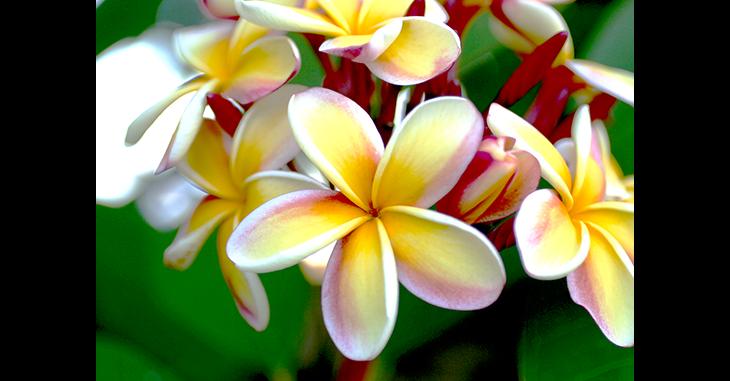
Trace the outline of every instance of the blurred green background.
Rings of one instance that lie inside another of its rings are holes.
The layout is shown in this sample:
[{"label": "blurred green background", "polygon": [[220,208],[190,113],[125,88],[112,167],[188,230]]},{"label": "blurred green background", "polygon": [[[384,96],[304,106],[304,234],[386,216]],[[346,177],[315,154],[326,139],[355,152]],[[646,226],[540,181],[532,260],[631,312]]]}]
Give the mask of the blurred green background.
[{"label": "blurred green background", "polygon": [[[239,315],[218,267],[214,234],[203,247],[194,264],[182,273],[162,266],[162,253],[174,238],[175,232],[160,233],[146,224],[133,203],[119,209],[96,205],[96,373],[99,380],[321,380],[332,379],[343,360],[324,331],[319,303],[319,288],[308,285],[297,267],[260,275],[271,306],[271,320],[265,332],[255,332]],[[572,303],[565,279],[539,282],[525,275],[515,248],[502,251],[509,282],[499,300],[486,309],[472,312],[448,311],[425,303],[401,287],[398,316],[393,335],[381,355],[371,365],[371,379],[386,380],[595,380],[621,380],[634,379],[634,349],[616,347],[604,337],[585,309]],[[568,23],[575,43],[576,56],[634,72],[633,1],[580,1],[557,7]],[[482,112],[520,62],[490,36],[484,16],[471,27],[464,40],[461,68],[462,81],[472,100]],[[154,24],[162,1],[132,0],[106,0],[96,11],[97,55],[116,41],[139,34]],[[634,173],[634,108],[620,102],[613,112],[615,121],[607,123],[613,153],[627,175]],[[290,33],[299,46],[303,57],[302,71],[292,82],[313,86],[319,85],[322,73],[304,39]],[[202,20],[193,0],[172,21],[193,24]],[[529,97],[511,108],[518,114],[529,106]]]}]

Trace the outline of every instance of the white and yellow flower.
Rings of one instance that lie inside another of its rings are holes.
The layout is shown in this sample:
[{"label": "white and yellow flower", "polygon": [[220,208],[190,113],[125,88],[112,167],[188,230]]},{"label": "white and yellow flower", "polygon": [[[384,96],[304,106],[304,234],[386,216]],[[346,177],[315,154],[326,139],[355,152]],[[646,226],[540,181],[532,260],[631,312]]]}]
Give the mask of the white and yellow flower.
[{"label": "white and yellow flower", "polygon": [[449,18],[442,6],[434,0],[426,0],[424,16],[404,16],[413,0],[315,0],[325,14],[306,8],[290,7],[259,1],[237,0],[235,5],[241,17],[254,23],[269,28],[289,31],[314,33],[332,37],[321,45],[320,51],[367,65],[371,72],[386,82],[399,85],[412,85],[431,79],[449,69],[461,53],[460,39],[454,31],[444,24]]},{"label": "white and yellow flower", "polygon": [[586,308],[609,340],[620,346],[634,346],[634,202],[610,201],[617,193],[614,187],[617,183],[607,178],[606,159],[611,156],[608,138],[601,124],[591,124],[588,106],[582,104],[577,111],[572,126],[572,158],[566,161],[558,150],[537,130],[517,115],[497,104],[492,104],[488,112],[487,125],[496,136],[508,136],[516,139],[515,148],[528,151],[540,161],[542,177],[552,185],[554,189],[540,189],[529,195],[524,201],[515,218],[514,227],[515,240],[526,272],[536,279],[555,279],[567,276],[569,289],[573,300]]},{"label": "white and yellow flower", "polygon": [[465,98],[442,97],[419,104],[395,131],[387,147],[383,143],[370,116],[352,100],[330,90],[315,88],[295,95],[290,101],[289,116],[293,132],[302,150],[325,176],[340,190],[307,190],[288,193],[262,205],[241,222],[231,235],[227,248],[229,257],[241,271],[266,272],[279,270],[293,265],[332,242],[337,242],[327,267],[322,287],[322,303],[325,326],[338,349],[351,360],[371,360],[378,356],[386,344],[394,327],[398,305],[399,281],[416,296],[436,306],[458,310],[472,310],[486,307],[496,300],[504,286],[506,274],[501,258],[490,242],[474,228],[452,217],[427,209],[447,193],[458,180],[479,146],[484,128],[483,118],[473,104]]},{"label": "white and yellow flower", "polygon": [[176,46],[183,59],[202,74],[186,82],[162,100],[139,116],[129,127],[126,138],[127,144],[136,144],[156,119],[174,102],[186,94],[195,93],[180,117],[179,122],[157,171],[159,173],[172,167],[183,157],[195,138],[203,119],[203,112],[207,104],[207,97],[208,92],[224,94],[242,104],[251,103],[269,94],[283,85],[297,73],[300,67],[300,58],[298,49],[291,39],[282,35],[267,35],[270,30],[244,21],[221,20],[211,23],[181,28],[175,32]]},{"label": "white and yellow flower", "polygon": [[188,221],[181,226],[174,240],[164,253],[164,265],[181,271],[188,268],[211,233],[218,227],[217,241],[218,255],[223,276],[233,296],[240,313],[253,328],[261,332],[267,325],[269,318],[269,306],[263,286],[256,273],[238,270],[229,259],[225,249],[228,238],[239,222],[261,204],[284,193],[304,189],[329,189],[323,184],[298,173],[278,170],[297,155],[300,150],[291,132],[286,114],[287,100],[295,93],[307,89],[298,85],[287,85],[256,102],[245,114],[232,138],[213,120],[205,118],[196,137],[187,153],[176,167],[188,180],[209,194],[197,207]]}]

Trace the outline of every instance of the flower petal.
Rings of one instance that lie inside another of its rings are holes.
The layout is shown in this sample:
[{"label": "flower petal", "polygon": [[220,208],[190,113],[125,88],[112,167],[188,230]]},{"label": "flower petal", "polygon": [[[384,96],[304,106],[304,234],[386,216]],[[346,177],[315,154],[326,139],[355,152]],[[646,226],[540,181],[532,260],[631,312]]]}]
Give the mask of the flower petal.
[{"label": "flower petal", "polygon": [[170,105],[184,95],[197,90],[209,79],[202,76],[198,76],[178,87],[166,97],[148,109],[133,121],[128,128],[125,140],[128,145],[134,145],[139,141],[147,130]]},{"label": "flower petal", "polygon": [[625,102],[633,107],[634,105],[634,73],[624,70],[611,67],[591,61],[579,59],[570,59],[565,61],[565,65],[579,77],[591,86],[616,98]]},{"label": "flower petal", "polygon": [[317,169],[311,161],[304,153],[300,151],[292,161],[292,165],[295,172],[303,174],[316,180],[324,184],[329,184],[329,180]]},{"label": "flower petal", "polygon": [[287,115],[287,110],[289,99],[293,94],[306,90],[306,86],[296,85],[286,85],[271,94],[255,102],[253,106],[245,113],[233,137],[231,157],[231,176],[235,184],[241,185],[245,179],[257,172],[280,169],[300,152],[299,146],[293,136]]},{"label": "flower petal", "polygon": [[499,104],[492,103],[488,111],[487,124],[492,133],[497,136],[509,136],[516,140],[514,149],[527,151],[535,157],[540,164],[542,176],[559,192],[566,207],[570,210],[573,203],[571,194],[572,182],[570,170],[560,154],[550,142],[536,129],[523,119]]},{"label": "flower petal", "polygon": [[273,29],[295,32],[308,32],[333,36],[339,36],[349,34],[338,26],[330,19],[314,11],[273,4],[262,1],[252,1],[236,0],[235,6],[238,12],[241,17],[255,24]]},{"label": "flower petal", "polygon": [[495,160],[491,154],[480,150],[476,154],[457,183],[446,196],[439,200],[437,204],[438,211],[455,217],[469,224],[473,224],[480,215],[500,194],[511,178],[517,166],[516,162],[500,160]]},{"label": "flower petal", "polygon": [[163,175],[156,176],[148,190],[135,200],[135,205],[146,222],[156,230],[163,232],[176,229],[186,222],[197,206],[208,194],[193,185],[176,170],[172,170]]},{"label": "flower petal", "polygon": [[609,233],[619,242],[623,249],[629,257],[632,263],[634,262],[634,204],[623,202],[604,202],[591,205],[581,210],[572,213],[573,217],[578,220],[593,223]]},{"label": "flower petal", "polygon": [[226,19],[232,19],[238,17],[237,13],[234,6],[234,2],[230,0],[198,0],[198,4],[201,11],[206,11],[211,14],[209,16],[217,18]]},{"label": "flower petal", "polygon": [[372,217],[352,203],[341,193],[328,190],[303,190],[285,194],[266,202],[243,219],[233,232],[226,248],[230,259],[243,271],[251,271],[259,273],[279,270],[294,265],[304,258],[341,238]]},{"label": "flower petal", "polygon": [[587,105],[581,105],[576,111],[572,126],[572,138],[574,142],[576,159],[576,164],[572,195],[574,204],[572,208],[579,209],[591,204],[604,201],[606,192],[606,178],[602,154],[598,140],[593,132],[590,117],[589,110]]},{"label": "flower petal", "polygon": [[345,30],[348,34],[353,32],[352,28],[355,27],[356,20],[360,6],[360,1],[340,0],[317,0],[316,3],[324,9],[326,14],[330,16],[337,26]]},{"label": "flower petal", "polygon": [[[490,14],[489,23],[490,30],[496,39],[518,53],[527,54],[533,51],[535,47],[543,43],[556,34],[562,31],[568,31],[567,23],[559,12],[553,7],[537,1],[527,0],[510,1],[500,2],[503,11],[508,20],[516,29],[505,25],[502,21]],[[569,35],[563,47],[560,55],[556,58],[554,66],[561,64],[574,56],[572,39]]]},{"label": "flower petal", "polygon": [[377,209],[393,205],[404,205],[428,208],[449,192],[457,182],[475,154],[483,133],[484,127],[482,116],[476,108],[469,100],[459,97],[440,97],[421,103],[408,114],[400,127],[395,130],[388,145],[375,175],[372,190],[374,205]]},{"label": "flower petal", "polygon": [[172,137],[169,145],[156,171],[156,174],[163,172],[176,165],[187,152],[189,148],[192,144],[203,122],[203,113],[207,104],[207,92],[214,92],[219,82],[217,79],[211,79],[202,86],[199,89],[183,112],[178,125]]},{"label": "flower petal", "polygon": [[183,270],[187,269],[196,257],[202,246],[215,228],[220,224],[223,219],[232,215],[240,204],[232,201],[218,198],[214,196],[209,196],[202,200],[193,213],[190,219],[180,227],[172,243],[164,252],[163,262],[166,267],[178,270]]},{"label": "flower petal", "polygon": [[400,34],[380,56],[374,61],[365,63],[369,69],[379,78],[392,84],[408,86],[424,82],[448,70],[455,63],[461,52],[461,44],[459,36],[450,28],[444,24],[433,22],[422,17],[405,17],[394,20],[390,23],[402,22],[402,28]]},{"label": "flower petal", "polygon": [[199,131],[184,159],[179,162],[176,168],[190,181],[209,193],[225,199],[241,199],[242,195],[237,187],[232,181],[230,176],[228,151],[230,146],[230,138],[214,120],[205,118],[202,123]]},{"label": "flower petal", "polygon": [[537,189],[540,179],[540,166],[536,158],[526,151],[512,151],[511,155],[517,159],[518,163],[517,169],[505,192],[498,198],[484,211],[480,213],[480,217],[477,221],[478,223],[498,220],[516,212],[520,207],[524,199],[530,194]]},{"label": "flower petal", "polygon": [[295,43],[288,36],[272,36],[260,38],[246,48],[240,56],[226,88],[222,93],[232,98],[242,104],[246,104],[257,100],[269,94],[283,85],[296,75],[300,68],[300,55]]},{"label": "flower petal", "polygon": [[228,287],[234,299],[237,308],[242,317],[257,331],[263,331],[268,325],[270,313],[268,299],[261,281],[256,273],[249,272],[245,272],[238,270],[228,257],[225,250],[227,241],[233,230],[236,222],[232,217],[223,222],[219,228],[217,235],[217,245],[218,257],[222,273]]},{"label": "flower petal", "polygon": [[430,210],[404,206],[394,206],[382,210],[380,216],[393,248],[400,282],[412,293],[427,302],[440,307],[457,310],[471,310],[483,308],[493,303],[499,296],[506,282],[506,273],[499,253],[489,241],[476,229],[452,217]]},{"label": "flower petal", "polygon": [[630,199],[632,195],[623,182],[623,172],[615,158],[611,155],[609,137],[605,126],[601,120],[597,119],[592,122],[593,131],[600,147],[602,161],[604,165],[606,177],[606,201],[624,201]]},{"label": "flower petal", "polygon": [[235,21],[229,20],[218,20],[220,21],[184,27],[177,30],[174,36],[174,40],[184,60],[194,68],[216,78],[227,71],[226,67],[228,62],[227,58],[229,50],[230,38],[236,25]]},{"label": "flower petal", "polygon": [[[405,16],[413,1],[414,0],[363,0],[360,8],[359,17],[359,31],[362,33],[376,27],[384,21]],[[434,22],[445,23],[449,20],[449,15],[441,4],[435,0],[425,0],[425,6],[424,17]]]},{"label": "flower petal", "polygon": [[578,304],[586,308],[608,339],[615,344],[624,347],[630,347],[634,345],[634,283],[633,264],[627,264],[627,258],[621,247],[612,237],[609,233],[599,227],[588,223],[591,239],[590,252],[583,264],[568,276],[568,286],[572,299]]},{"label": "flower petal", "polygon": [[523,266],[527,274],[534,278],[547,280],[562,278],[579,266],[585,258],[589,250],[590,238],[587,228],[582,222],[572,220],[564,205],[552,190],[542,189],[534,192],[525,199],[515,218],[514,229],[515,240],[522,260]]},{"label": "flower petal", "polygon": [[299,267],[308,283],[314,286],[321,286],[324,278],[325,270],[337,241],[336,241],[302,260],[299,264]]},{"label": "flower petal", "polygon": [[402,22],[393,22],[385,25],[377,30],[374,34],[362,35],[352,35],[342,36],[327,40],[321,45],[319,50],[325,53],[350,59],[355,62],[364,63],[370,62],[378,58],[393,42],[399,36],[402,26]]},{"label": "flower petal", "polygon": [[395,262],[389,240],[381,221],[374,219],[360,226],[337,243],[327,266],[322,287],[322,307],[324,323],[330,336],[340,352],[347,358],[357,361],[369,361],[378,356],[386,344],[393,330],[397,313],[399,288]]},{"label": "flower petal", "polygon": [[414,0],[363,0],[360,8],[358,24],[360,32],[364,32],[369,30],[378,24],[387,20],[403,17],[413,1]]},{"label": "flower petal", "polygon": [[369,210],[370,206],[373,177],[384,150],[382,140],[369,114],[348,98],[331,90],[320,88],[313,88],[293,96],[290,101],[288,114],[294,135],[302,150],[320,171],[353,202],[365,210]]},{"label": "flower petal", "polygon": [[[228,64],[232,67],[240,58],[241,53],[250,45],[267,35],[278,35],[283,31],[278,31],[274,34],[272,30],[250,22],[242,18],[239,18],[231,35],[229,41],[229,50],[227,54]],[[233,6],[233,1],[231,5]]]},{"label": "flower petal", "polygon": [[246,200],[245,205],[241,213],[242,217],[246,216],[255,209],[262,205],[266,202],[278,196],[295,191],[309,189],[321,189],[330,190],[325,185],[309,177],[294,172],[276,171],[259,172],[247,178],[243,185],[242,190]]}]

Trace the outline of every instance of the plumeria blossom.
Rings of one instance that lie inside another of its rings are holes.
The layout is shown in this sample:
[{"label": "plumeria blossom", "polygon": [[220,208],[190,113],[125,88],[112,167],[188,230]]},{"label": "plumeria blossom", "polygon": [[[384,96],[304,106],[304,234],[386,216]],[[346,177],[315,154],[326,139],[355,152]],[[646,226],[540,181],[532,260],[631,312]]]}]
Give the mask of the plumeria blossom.
[{"label": "plumeria blossom", "polygon": [[322,288],[322,306],[325,325],[333,341],[342,354],[353,360],[371,360],[378,356],[386,344],[394,327],[398,305],[399,281],[416,296],[439,307],[460,310],[485,308],[496,300],[504,286],[506,274],[499,254],[487,239],[471,226],[449,216],[428,209],[454,186],[474,155],[480,143],[484,127],[483,119],[472,103],[465,98],[443,97],[422,103],[408,114],[385,148],[370,116],[353,101],[331,90],[314,88],[293,96],[289,104],[289,117],[294,135],[302,150],[338,190],[307,190],[288,193],[263,204],[242,221],[230,236],[227,248],[229,257],[241,271],[266,272],[279,270],[295,264],[326,245],[337,242],[325,272]]},{"label": "plumeria blossom", "polygon": [[299,173],[278,170],[298,154],[299,148],[291,132],[286,115],[287,100],[292,95],[307,88],[297,85],[287,85],[257,102],[245,113],[232,139],[213,119],[204,119],[197,135],[186,154],[176,167],[188,180],[208,193],[185,223],[180,228],[174,240],[164,253],[164,264],[168,267],[179,270],[188,268],[211,233],[218,227],[217,244],[219,260],[223,276],[233,296],[240,313],[253,328],[260,332],[268,325],[269,309],[265,291],[256,273],[239,271],[229,259],[226,250],[226,243],[232,231],[242,219],[258,206],[275,197],[290,191],[305,189],[329,189],[323,184]]},{"label": "plumeria blossom", "polygon": [[437,210],[443,213],[448,214],[470,224],[494,221],[504,218],[516,212],[524,199],[529,194],[536,190],[540,179],[540,166],[536,159],[528,152],[523,150],[513,150],[515,139],[506,137],[487,136],[482,142],[475,156],[458,182],[450,192],[437,203]]},{"label": "plumeria blossom", "polygon": [[607,201],[606,156],[609,149],[607,134],[597,125],[592,126],[587,105],[580,106],[573,121],[572,138],[574,149],[574,168],[572,172],[560,153],[547,139],[528,123],[510,111],[497,104],[491,104],[486,122],[496,136],[509,136],[516,139],[515,147],[532,153],[540,163],[542,175],[555,189],[539,189],[525,199],[515,218],[514,227],[515,240],[526,272],[532,277],[540,279],[557,279],[567,275],[569,290],[574,301],[586,308],[609,340],[620,346],[634,346],[634,203]]},{"label": "plumeria blossom", "polygon": [[181,115],[179,122],[157,171],[159,173],[172,167],[181,159],[194,140],[202,123],[207,93],[220,93],[233,99],[242,104],[247,104],[257,100],[279,88],[295,75],[300,67],[300,57],[297,47],[290,38],[280,35],[267,35],[268,29],[243,21],[220,20],[216,22],[178,29],[175,35],[175,41],[181,56],[189,65],[203,73],[186,82],[135,120],[129,128],[126,139],[128,144],[135,144],[164,110],[179,98],[188,93],[196,93]]},{"label": "plumeria blossom", "polygon": [[430,79],[449,69],[461,53],[461,44],[458,35],[444,23],[449,18],[442,6],[434,0],[426,0],[423,16],[405,16],[413,0],[315,0],[325,14],[305,8],[289,7],[258,1],[236,0],[236,7],[241,17],[259,25],[274,29],[319,34],[334,38],[325,41],[320,47],[320,51],[366,65],[375,76],[387,82],[398,85],[413,85]]}]

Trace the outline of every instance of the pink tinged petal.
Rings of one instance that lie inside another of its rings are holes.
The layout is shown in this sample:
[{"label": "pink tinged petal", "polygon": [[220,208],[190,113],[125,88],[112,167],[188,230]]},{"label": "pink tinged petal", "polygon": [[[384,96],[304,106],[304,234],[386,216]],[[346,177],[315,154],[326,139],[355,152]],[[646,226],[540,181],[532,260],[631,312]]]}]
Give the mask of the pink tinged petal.
[{"label": "pink tinged petal", "polygon": [[386,344],[393,330],[397,313],[399,288],[395,262],[389,240],[381,221],[374,219],[357,228],[337,243],[327,266],[322,287],[322,306],[324,323],[330,336],[340,352],[347,358],[357,361],[368,361],[378,356]]},{"label": "pink tinged petal", "polygon": [[369,210],[371,201],[372,181],[384,150],[382,140],[369,114],[349,98],[330,90],[321,88],[313,88],[293,96],[289,103],[288,114],[293,133],[302,150],[316,167],[339,189],[354,203],[365,210]]},{"label": "pink tinged petal", "polygon": [[580,209],[591,204],[604,201],[606,192],[606,178],[602,155],[598,140],[592,130],[588,106],[586,105],[581,105],[576,112],[572,127],[572,138],[574,142],[576,151],[576,166],[572,194],[574,202],[573,209]]},{"label": "pink tinged petal", "polygon": [[[488,208],[501,197],[514,175],[517,168],[517,160],[496,160],[492,159],[487,168],[471,183],[466,187],[462,196],[462,202],[468,202],[460,206],[465,209],[463,221],[471,224],[475,223]],[[491,156],[489,153],[484,152],[484,154]]]},{"label": "pink tinged petal", "polygon": [[537,159],[540,164],[542,177],[550,183],[559,193],[569,211],[572,207],[573,202],[571,194],[572,180],[570,170],[558,151],[539,131],[523,119],[499,104],[492,103],[488,111],[487,124],[492,133],[496,136],[509,136],[516,140],[514,149],[527,151]]},{"label": "pink tinged petal", "polygon": [[215,22],[198,25],[190,26],[178,29],[174,36],[175,42],[183,59],[196,69],[207,74],[215,77],[227,72],[227,57],[229,49],[229,39],[234,30],[236,23],[230,20],[220,20]]},{"label": "pink tinged petal", "polygon": [[198,132],[203,121],[203,113],[207,104],[207,92],[214,92],[219,82],[217,79],[211,79],[202,86],[199,89],[183,112],[178,125],[173,135],[166,151],[155,174],[163,172],[176,165],[188,151]]},{"label": "pink tinged petal", "polygon": [[325,53],[350,59],[355,62],[364,63],[371,62],[379,57],[393,42],[399,36],[402,26],[402,22],[392,22],[380,28],[372,34],[362,35],[350,35],[333,38],[326,41],[321,45],[319,50]]},{"label": "pink tinged petal", "polygon": [[165,250],[164,255],[163,262],[166,267],[178,270],[183,270],[187,269],[196,257],[202,246],[215,228],[220,224],[223,219],[232,215],[240,204],[235,202],[218,198],[214,196],[209,196],[204,199],[200,203],[189,220],[180,227],[171,245]]},{"label": "pink tinged petal", "polygon": [[[518,30],[513,29],[504,24],[496,18],[490,15],[489,26],[490,30],[496,39],[518,53],[529,54],[539,45],[546,41],[557,33],[568,30],[567,24],[560,13],[553,7],[537,1],[525,0],[518,0],[514,1],[506,1],[501,4],[505,15],[508,19]],[[561,64],[574,56],[572,39],[569,35],[563,47],[560,55],[556,58],[554,66]]]},{"label": "pink tinged petal", "polygon": [[273,36],[259,39],[244,50],[238,60],[225,89],[223,94],[232,98],[242,104],[246,104],[257,100],[271,93],[283,85],[296,75],[300,68],[300,55],[295,43],[287,36]]},{"label": "pink tinged petal", "polygon": [[634,345],[634,283],[633,264],[628,262],[625,254],[619,245],[607,231],[589,223],[588,227],[591,237],[590,252],[583,264],[568,276],[568,286],[572,299],[578,304],[586,308],[606,337],[615,344],[624,347],[630,347]]},{"label": "pink tinged petal", "polygon": [[280,169],[301,151],[292,133],[287,114],[288,101],[293,94],[306,90],[306,86],[296,85],[285,85],[280,89],[256,102],[244,115],[233,137],[231,157],[231,173],[234,183],[241,185],[245,179],[257,172]]},{"label": "pink tinged petal", "polygon": [[483,234],[472,227],[452,217],[430,210],[404,206],[394,206],[382,210],[380,216],[391,243],[396,260],[398,279],[412,293],[427,302],[440,307],[457,310],[471,310],[483,308],[493,303],[499,296],[506,282],[506,273],[499,253]]},{"label": "pink tinged petal", "polygon": [[202,76],[198,76],[180,86],[166,97],[148,109],[133,121],[128,128],[125,140],[128,145],[134,145],[139,141],[147,130],[169,106],[184,95],[198,90],[209,78]]},{"label": "pink tinged petal", "polygon": [[591,61],[578,59],[569,59],[564,64],[579,77],[591,86],[616,98],[634,107],[634,73],[625,70],[609,67],[605,65]]},{"label": "pink tinged petal", "polygon": [[511,155],[515,157],[518,162],[518,166],[512,179],[506,190],[482,213],[477,221],[478,223],[498,220],[516,212],[521,206],[523,201],[526,197],[537,189],[541,176],[540,165],[536,158],[526,151],[512,151]]},{"label": "pink tinged petal", "polygon": [[[487,136],[481,143],[475,159],[481,154],[485,155],[489,160],[479,174],[465,186],[461,199],[464,204],[460,206],[468,213],[462,220],[470,224],[474,223],[477,219],[485,220],[484,213],[496,202],[502,199],[507,188],[515,176],[519,162],[513,155],[507,153],[514,145],[515,140],[507,137]],[[463,175],[460,183],[465,180]]]},{"label": "pink tinged petal", "polygon": [[290,31],[295,32],[307,32],[332,36],[339,36],[349,34],[338,26],[330,19],[314,11],[273,4],[262,1],[252,1],[236,0],[236,8],[241,17],[255,24],[273,29]]},{"label": "pink tinged petal", "polygon": [[311,178],[294,172],[276,171],[263,171],[255,174],[246,179],[242,187],[242,191],[245,197],[245,204],[241,212],[242,217],[246,216],[255,209],[262,205],[266,202],[278,196],[295,191],[309,189],[321,189],[330,190],[325,185]]},{"label": "pink tinged petal", "polygon": [[604,202],[591,205],[579,211],[571,213],[575,219],[598,226],[615,238],[620,244],[630,259],[632,264],[634,261],[634,204],[623,202]]},{"label": "pink tinged petal", "polygon": [[230,138],[214,120],[204,119],[200,127],[199,132],[183,160],[177,165],[177,169],[191,182],[211,194],[228,199],[242,199],[242,195],[237,187],[232,181],[229,168],[229,158],[226,147],[230,147]]},{"label": "pink tinged petal", "polygon": [[238,270],[228,257],[225,250],[227,241],[236,224],[235,218],[229,218],[221,224],[218,230],[217,237],[217,245],[218,257],[222,273],[226,283],[232,295],[237,308],[242,317],[257,331],[263,331],[268,325],[270,313],[268,300],[263,286],[257,274],[250,272],[245,272]]},{"label": "pink tinged petal", "polygon": [[285,194],[266,202],[247,216],[233,232],[228,242],[227,251],[229,257],[240,270],[260,273],[279,270],[296,264],[303,259],[344,236],[372,217],[352,203],[341,193],[328,190],[303,190]]},{"label": "pink tinged petal", "polygon": [[[448,194],[437,202],[437,210],[457,218],[469,224],[473,224],[483,210],[499,195],[511,177],[516,165],[515,163],[496,161],[489,152],[477,151],[474,157],[455,186],[450,190]],[[486,203],[481,209],[476,207]]]},{"label": "pink tinged petal", "polygon": [[516,242],[526,273],[534,278],[547,280],[561,278],[577,268],[584,261],[589,249],[590,239],[586,226],[581,221],[573,221],[564,205],[552,190],[542,189],[534,192],[526,198],[516,216],[514,224],[514,233]]},{"label": "pink tinged petal", "polygon": [[373,74],[385,81],[393,84],[406,86],[421,83],[433,78],[449,69],[455,63],[461,52],[461,44],[459,36],[451,28],[441,23],[436,23],[422,17],[403,17],[392,22],[402,22],[402,29],[400,34],[383,53],[376,60],[366,64]]},{"label": "pink tinged petal", "polygon": [[406,118],[400,127],[394,131],[375,175],[372,191],[375,208],[381,208],[393,205],[405,205],[426,208],[430,207],[451,190],[467,167],[477,150],[484,128],[482,116],[473,104],[467,99],[458,97],[440,97],[419,104]]}]

